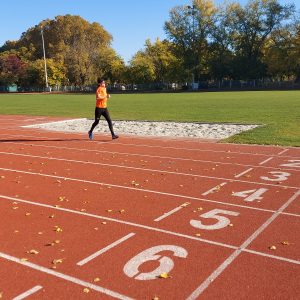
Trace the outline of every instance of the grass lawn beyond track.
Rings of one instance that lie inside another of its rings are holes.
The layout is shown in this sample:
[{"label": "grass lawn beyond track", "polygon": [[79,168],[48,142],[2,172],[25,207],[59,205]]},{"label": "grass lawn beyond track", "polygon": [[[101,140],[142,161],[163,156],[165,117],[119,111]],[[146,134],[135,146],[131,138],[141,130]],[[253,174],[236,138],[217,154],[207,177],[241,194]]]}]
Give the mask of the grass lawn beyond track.
[{"label": "grass lawn beyond track", "polygon": [[[218,123],[262,124],[262,127],[237,135],[226,140],[226,142],[300,146],[300,91],[246,91],[244,92],[212,92],[178,93],[124,94],[114,94],[109,101],[109,109],[113,120],[141,120]],[[91,94],[86,95],[78,94],[0,94],[0,114],[12,114],[56,116],[93,118],[95,101],[95,96]]]}]

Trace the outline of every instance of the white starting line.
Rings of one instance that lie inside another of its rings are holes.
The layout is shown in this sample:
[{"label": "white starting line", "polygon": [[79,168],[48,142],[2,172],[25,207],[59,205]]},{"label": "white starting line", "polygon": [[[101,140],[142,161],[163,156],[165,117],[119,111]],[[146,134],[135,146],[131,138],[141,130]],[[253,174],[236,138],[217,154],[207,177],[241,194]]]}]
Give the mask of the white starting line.
[{"label": "white starting line", "polygon": [[135,233],[131,233],[127,235],[112,243],[106,247],[98,251],[84,259],[78,262],[77,265],[82,266],[87,263],[104,253],[118,245],[127,240],[131,237],[135,235]]},{"label": "white starting line", "polygon": [[12,299],[15,300],[21,300],[26,298],[35,293],[41,289],[42,289],[42,286],[36,285],[38,286],[36,286],[29,290],[25,292],[14,298]]},{"label": "white starting line", "polygon": [[[30,262],[22,261],[20,259],[16,257],[0,252],[0,257],[9,261],[15,262],[16,263],[22,265],[49,275],[51,275],[59,278],[82,286],[85,288],[89,288],[96,291],[110,296],[118,299],[125,300],[134,300],[131,298],[126,296],[105,288],[97,285],[92,284],[88,282],[84,281],[72,276],[61,273],[45,267]],[[23,299],[24,297],[23,298],[19,298],[19,299]]]}]

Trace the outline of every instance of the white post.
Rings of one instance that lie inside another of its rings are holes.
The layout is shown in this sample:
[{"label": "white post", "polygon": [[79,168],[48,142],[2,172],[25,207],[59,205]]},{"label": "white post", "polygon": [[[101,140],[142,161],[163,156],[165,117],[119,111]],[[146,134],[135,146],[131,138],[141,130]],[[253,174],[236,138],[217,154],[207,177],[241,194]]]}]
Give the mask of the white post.
[{"label": "white post", "polygon": [[43,33],[43,29],[41,26],[41,33],[42,39],[43,51],[44,61],[45,77],[46,85],[46,89],[48,92],[48,86],[49,88],[48,83],[47,69],[46,58],[45,51],[44,40]]}]

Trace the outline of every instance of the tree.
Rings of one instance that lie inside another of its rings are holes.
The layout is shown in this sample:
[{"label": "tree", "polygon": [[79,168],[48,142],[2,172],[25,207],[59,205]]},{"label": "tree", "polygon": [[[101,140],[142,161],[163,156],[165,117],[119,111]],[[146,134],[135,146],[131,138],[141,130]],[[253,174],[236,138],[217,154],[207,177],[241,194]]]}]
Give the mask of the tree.
[{"label": "tree", "polygon": [[228,6],[220,6],[217,10],[213,17],[213,21],[211,25],[209,36],[210,43],[209,46],[209,61],[210,73],[213,78],[221,80],[226,77],[231,79],[233,76],[232,72],[233,52],[232,45],[234,32],[232,27],[230,25],[230,14],[228,10]]},{"label": "tree", "polygon": [[237,3],[231,4],[228,10],[231,22],[231,26],[235,33],[233,37],[234,40],[233,47],[236,57],[234,61],[236,77],[247,79],[261,78],[266,75],[266,67],[263,63],[262,56],[262,50],[266,41],[273,31],[279,28],[284,21],[288,20],[290,16],[294,13],[294,5],[280,5],[277,0],[252,0],[243,8]]},{"label": "tree", "polygon": [[[27,71],[21,84],[26,87],[37,87],[41,88],[45,87],[45,80],[44,59],[38,59],[33,62],[29,63]],[[48,82],[50,86],[59,86],[67,83],[67,79],[65,73],[65,67],[61,63],[57,63],[51,59],[47,59],[47,68]]]},{"label": "tree", "polygon": [[94,83],[98,71],[95,67],[95,63],[102,51],[110,48],[110,44],[112,39],[111,35],[98,23],[90,23],[78,16],[67,15],[65,16],[58,16],[53,20],[45,20],[23,33],[19,41],[12,43],[7,43],[5,47],[8,48],[15,47],[15,49],[30,49],[31,56],[30,59],[31,61],[43,59],[43,51],[41,39],[41,29],[43,29],[47,59],[52,59],[57,64],[63,64],[65,68],[65,73],[68,78],[70,84],[83,85]]},{"label": "tree", "polygon": [[8,85],[15,84],[19,84],[21,79],[24,75],[26,71],[26,63],[21,60],[16,54],[4,52],[0,56],[0,84]]},{"label": "tree", "polygon": [[154,67],[152,63],[150,58],[142,51],[138,51],[133,57],[130,62],[129,73],[130,79],[132,82],[139,83],[146,83],[153,82],[155,79],[155,74]]},{"label": "tree", "polygon": [[273,32],[267,42],[263,52],[264,54],[263,60],[267,66],[268,72],[269,75],[274,78],[283,79],[287,78],[294,79],[297,81],[300,81],[300,22],[292,24],[287,24],[283,27]]},{"label": "tree", "polygon": [[183,60],[185,69],[189,71],[191,77],[196,81],[206,76],[208,71],[207,60],[206,60],[208,53],[208,36],[213,22],[213,18],[216,12],[216,8],[211,0],[193,0],[193,7],[187,6],[177,6],[170,11],[170,20],[165,23],[165,30],[168,37],[174,44],[175,54],[178,58]]}]

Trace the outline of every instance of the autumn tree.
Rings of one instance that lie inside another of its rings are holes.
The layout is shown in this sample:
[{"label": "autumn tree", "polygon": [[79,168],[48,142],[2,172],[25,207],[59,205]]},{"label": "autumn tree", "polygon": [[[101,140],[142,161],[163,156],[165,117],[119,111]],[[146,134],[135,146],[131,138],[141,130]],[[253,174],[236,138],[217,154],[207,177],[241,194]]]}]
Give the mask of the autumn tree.
[{"label": "autumn tree", "polygon": [[229,4],[228,13],[233,31],[233,45],[234,53],[236,58],[234,62],[235,70],[235,77],[242,79],[247,79],[260,78],[266,75],[266,67],[263,62],[262,57],[262,50],[267,40],[275,29],[279,29],[284,21],[288,20],[294,11],[294,5],[282,5],[276,0],[252,0],[244,7],[237,3]]},{"label": "autumn tree", "polygon": [[[98,23],[90,23],[79,16],[65,15],[67,16],[58,16],[52,20],[45,20],[23,33],[19,41],[15,42],[7,42],[3,49],[25,49],[29,50],[31,56],[27,58],[33,61],[43,59],[43,51],[41,39],[41,30],[43,30],[47,59],[52,59],[55,65],[64,65],[64,68],[59,68],[66,73],[60,75],[59,77],[68,79],[69,84],[83,85],[95,83],[96,78],[104,70],[98,69],[97,61],[105,58],[104,53],[107,53],[107,50],[114,51],[110,46],[112,39],[111,35]],[[116,55],[112,55],[111,59],[121,61]],[[48,80],[51,81],[51,72]],[[109,63],[113,66],[113,60]],[[54,82],[57,79],[53,78]]]},{"label": "autumn tree", "polygon": [[21,60],[16,54],[8,53],[3,52],[0,56],[0,84],[4,85],[19,84],[20,82],[20,78],[21,78],[25,75],[26,71],[26,63]]},{"label": "autumn tree", "polygon": [[173,44],[174,42],[175,55],[184,62],[185,69],[189,71],[191,77],[196,81],[205,77],[208,72],[207,58],[208,54],[208,36],[212,26],[215,13],[217,12],[212,0],[194,0],[192,6],[177,6],[170,11],[170,20],[165,23],[165,30],[168,37]]}]

